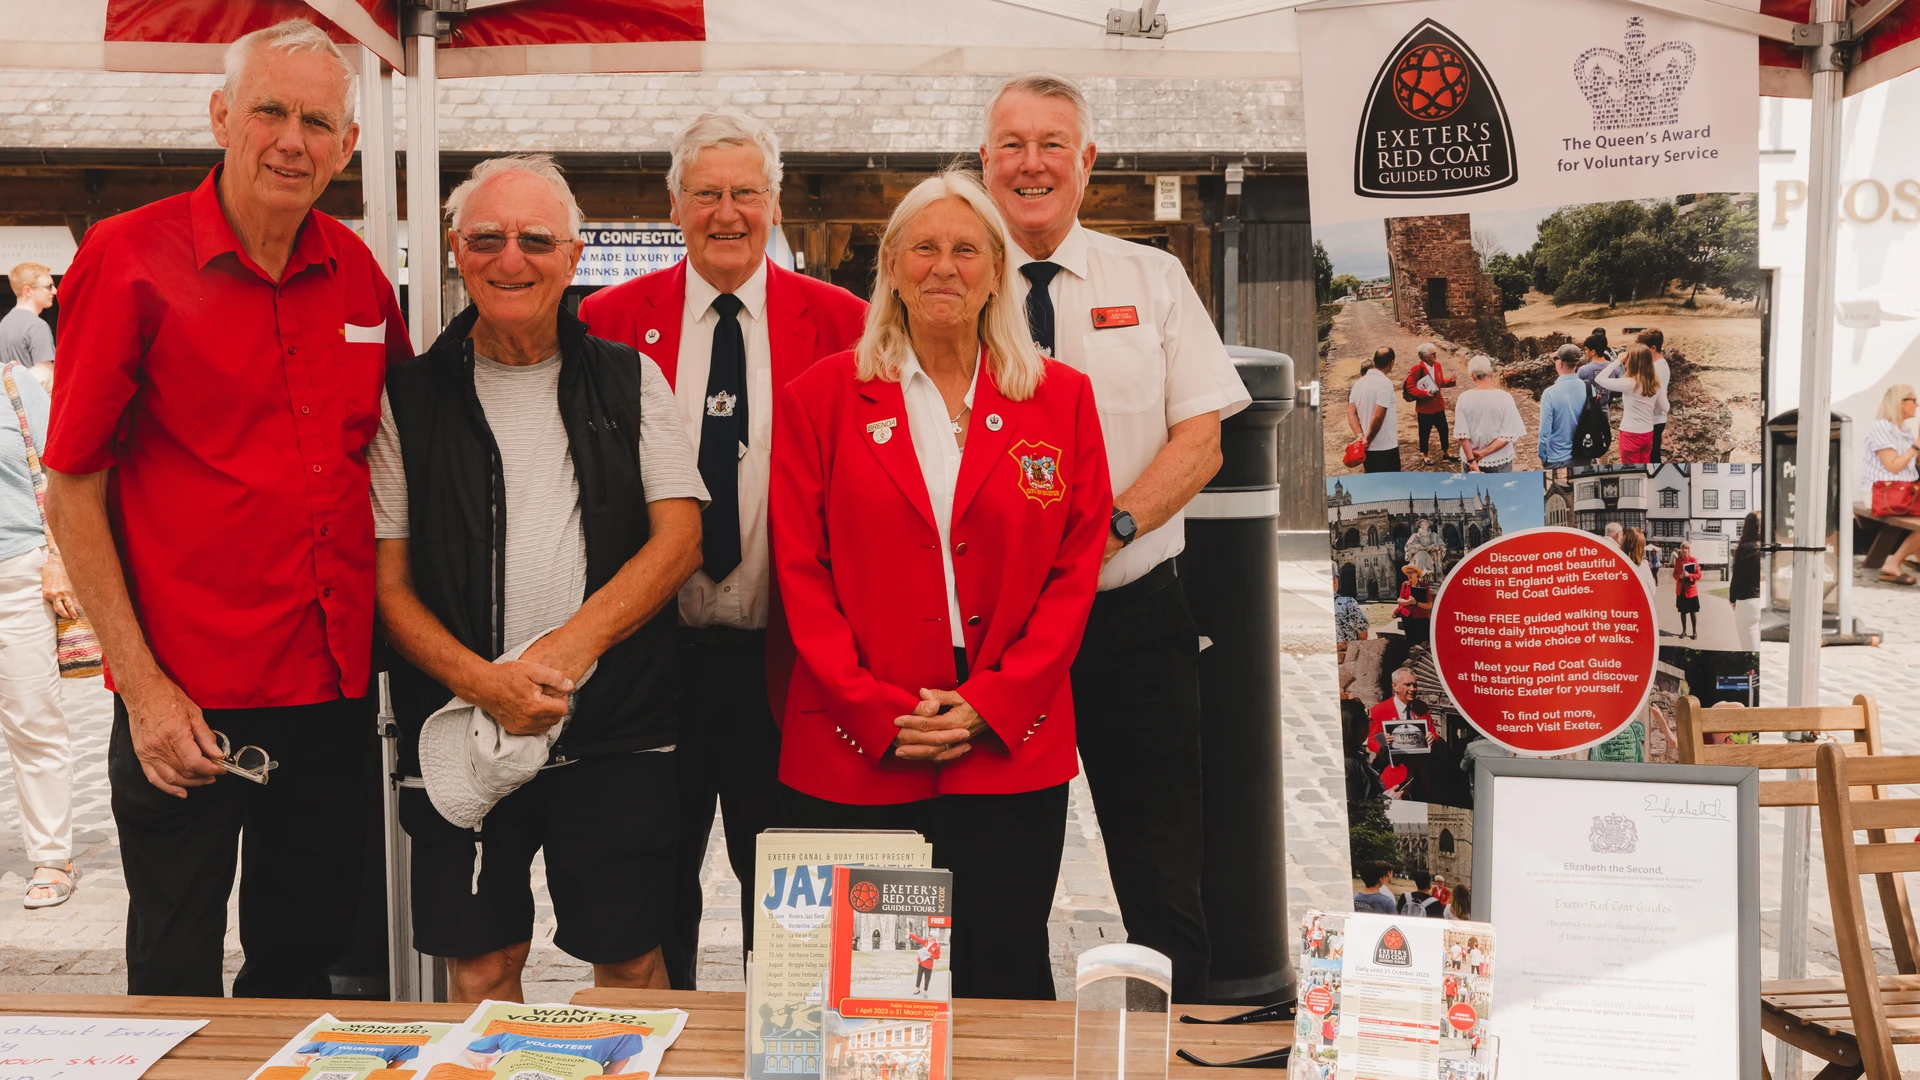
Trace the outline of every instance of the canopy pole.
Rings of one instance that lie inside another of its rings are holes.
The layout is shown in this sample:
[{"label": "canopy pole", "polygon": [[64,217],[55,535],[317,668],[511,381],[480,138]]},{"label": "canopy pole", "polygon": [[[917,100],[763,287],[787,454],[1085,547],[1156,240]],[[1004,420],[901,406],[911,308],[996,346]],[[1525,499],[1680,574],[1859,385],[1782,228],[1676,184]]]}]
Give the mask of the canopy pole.
[{"label": "canopy pole", "polygon": [[437,15],[433,10],[410,7],[403,9],[407,74],[405,82],[407,131],[408,285],[409,329],[417,352],[425,352],[443,328],[442,262],[440,222],[440,174],[437,111],[436,31]]},{"label": "canopy pole", "polygon": [[398,290],[398,211],[392,87],[392,70],[372,49],[360,48],[360,135],[361,181],[363,204],[363,238],[390,282]]},{"label": "canopy pole", "polygon": [[[1789,698],[1793,707],[1818,705],[1824,613],[1824,563],[1826,559],[1831,377],[1839,207],[1839,177],[1845,77],[1844,65],[1824,62],[1816,55],[1812,61],[1804,288],[1802,311],[1799,399],[1793,513],[1795,546],[1790,617]],[[1810,833],[1807,807],[1789,807],[1785,814],[1778,978],[1803,979],[1806,970]],[[1799,1080],[1802,1060],[1796,1048],[1778,1040],[1773,1075],[1780,1080]],[[1846,0],[1812,0],[1810,23],[1838,23],[1846,18]],[[1853,567],[1841,564],[1838,575],[1850,575]]]}]

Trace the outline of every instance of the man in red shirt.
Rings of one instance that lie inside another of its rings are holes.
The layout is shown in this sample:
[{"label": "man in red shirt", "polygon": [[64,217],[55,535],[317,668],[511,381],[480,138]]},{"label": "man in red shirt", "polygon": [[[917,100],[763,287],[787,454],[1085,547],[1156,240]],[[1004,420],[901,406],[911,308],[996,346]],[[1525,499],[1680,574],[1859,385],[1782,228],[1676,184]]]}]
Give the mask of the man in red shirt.
[{"label": "man in red shirt", "polygon": [[393,290],[365,246],[344,226],[311,208],[355,146],[353,69],[321,30],[292,20],[240,38],[227,52],[227,84],[210,99],[210,124],[226,158],[198,189],[101,222],[88,232],[63,283],[61,376],[49,426],[47,511],[82,602],[101,640],[117,705],[108,765],[129,898],[126,947],[129,993],[221,995],[226,904],[244,828],[240,937],[246,960],[233,985],[237,996],[330,996],[327,968],[350,944],[367,803],[374,546],[365,449],[377,426],[385,368],[411,354]]}]

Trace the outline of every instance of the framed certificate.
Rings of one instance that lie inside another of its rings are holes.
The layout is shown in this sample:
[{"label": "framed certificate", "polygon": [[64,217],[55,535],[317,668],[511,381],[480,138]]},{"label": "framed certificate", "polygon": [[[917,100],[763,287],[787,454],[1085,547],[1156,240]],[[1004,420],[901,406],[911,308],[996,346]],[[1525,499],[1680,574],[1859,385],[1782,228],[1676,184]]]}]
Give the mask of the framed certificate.
[{"label": "framed certificate", "polygon": [[1638,1076],[1685,1076],[1692,1080],[1756,1080],[1760,1075],[1757,771],[1753,768],[1482,757],[1477,764],[1472,917],[1498,927],[1503,961],[1498,1024],[1502,1070],[1507,1076],[1591,1080]]}]

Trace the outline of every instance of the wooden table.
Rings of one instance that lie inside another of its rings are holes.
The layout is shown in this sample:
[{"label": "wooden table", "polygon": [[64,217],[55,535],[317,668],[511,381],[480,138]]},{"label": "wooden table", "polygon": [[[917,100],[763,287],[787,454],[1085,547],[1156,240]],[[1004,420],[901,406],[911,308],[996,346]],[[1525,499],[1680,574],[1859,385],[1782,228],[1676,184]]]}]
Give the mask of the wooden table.
[{"label": "wooden table", "polygon": [[[470,1005],[305,1000],[141,997],[102,995],[0,994],[0,1014],[207,1019],[208,1023],[146,1072],[147,1080],[245,1080],[279,1048],[323,1012],[347,1020],[459,1022],[473,1012]],[[1073,1050],[1073,1003],[963,1000],[956,1003],[955,1080],[1016,1080],[1071,1077]],[[687,1025],[664,1059],[661,1076],[743,1077],[744,1073],[744,997],[743,993],[589,990],[574,995],[573,1003],[603,1007],[682,1008],[690,1013]],[[1208,1060],[1234,1060],[1292,1043],[1292,1024],[1272,1023],[1218,1027],[1180,1024],[1176,1018],[1183,1013],[1210,1019],[1242,1011],[1230,1006],[1176,1007],[1169,1050],[1185,1048]],[[1186,1080],[1275,1080],[1280,1070],[1203,1069],[1172,1058],[1168,1075]]]}]

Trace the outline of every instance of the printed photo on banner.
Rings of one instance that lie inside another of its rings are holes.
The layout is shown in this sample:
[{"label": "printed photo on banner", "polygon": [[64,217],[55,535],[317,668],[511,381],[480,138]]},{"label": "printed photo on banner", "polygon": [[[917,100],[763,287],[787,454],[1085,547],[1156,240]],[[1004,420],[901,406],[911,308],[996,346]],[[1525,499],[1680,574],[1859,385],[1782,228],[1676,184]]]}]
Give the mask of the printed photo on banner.
[{"label": "printed photo on banner", "polygon": [[1319,377],[1330,402],[1323,414],[1327,474],[1391,471],[1518,472],[1594,463],[1758,460],[1762,415],[1762,350],[1756,200],[1752,194],[1713,193],[1627,201],[1315,224],[1316,242],[1331,272],[1331,303],[1319,321],[1325,333]]},{"label": "printed photo on banner", "polygon": [[[1472,767],[1480,754],[1506,752],[1484,739],[1460,716],[1437,675],[1431,644],[1430,619],[1434,598],[1463,555],[1508,532],[1544,525],[1540,473],[1510,475],[1404,474],[1343,477],[1327,480],[1329,544],[1332,551],[1343,746],[1353,863],[1390,862],[1396,908],[1404,895],[1445,896],[1449,882],[1466,883],[1471,870]],[[1356,880],[1356,894],[1378,886]]]},{"label": "printed photo on banner", "polygon": [[1547,523],[1568,525],[1606,538],[1625,553],[1653,594],[1660,641],[1702,650],[1757,652],[1761,617],[1761,472],[1758,463],[1734,461],[1648,466],[1574,467],[1550,482],[1547,498]]}]

